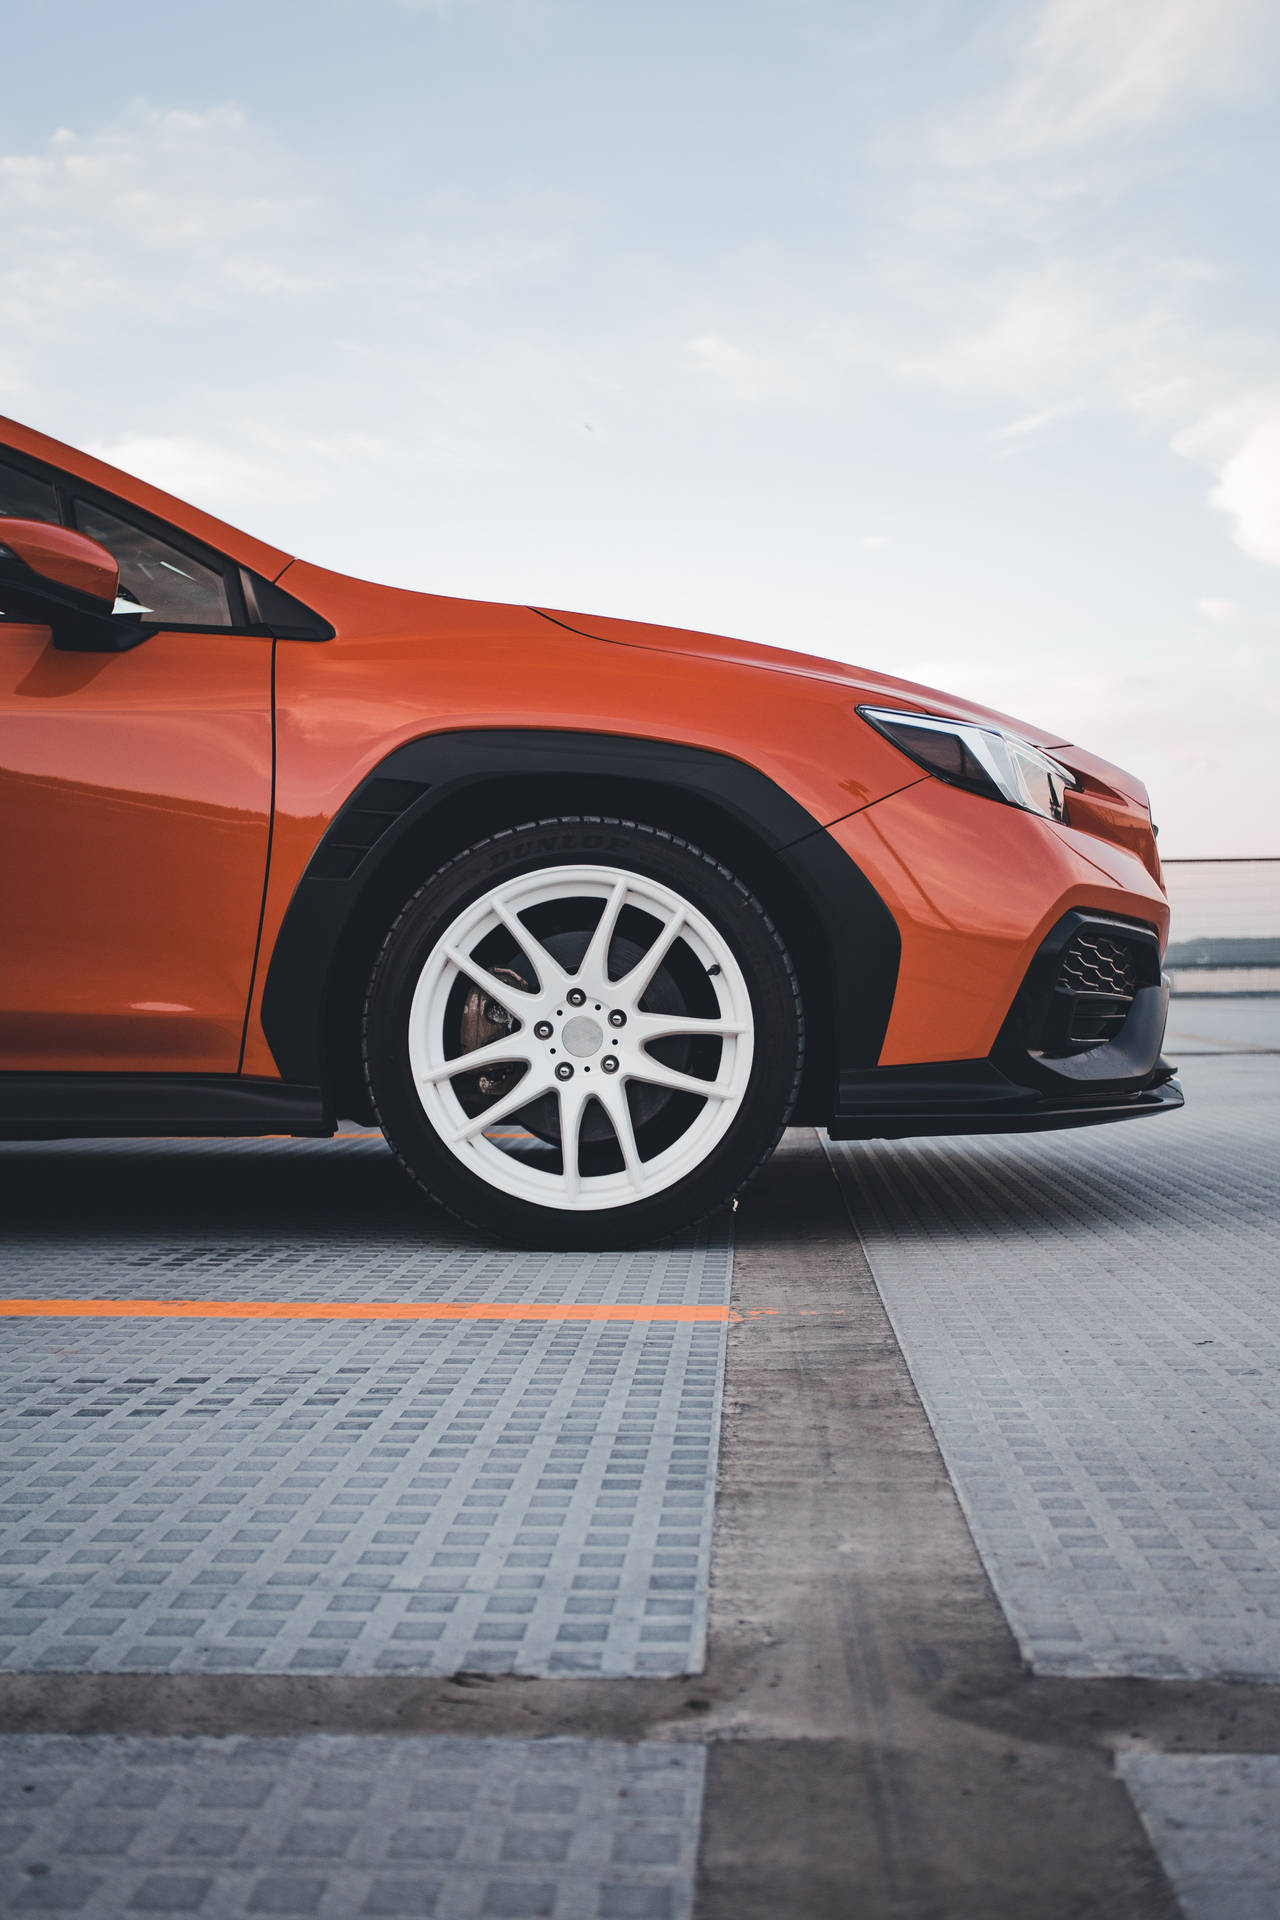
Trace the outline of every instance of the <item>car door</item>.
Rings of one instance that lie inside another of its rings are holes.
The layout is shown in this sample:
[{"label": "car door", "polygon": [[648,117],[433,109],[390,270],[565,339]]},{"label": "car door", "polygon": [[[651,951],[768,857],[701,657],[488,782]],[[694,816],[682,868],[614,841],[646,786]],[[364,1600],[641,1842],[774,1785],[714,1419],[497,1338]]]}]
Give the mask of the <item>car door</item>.
[{"label": "car door", "polygon": [[146,609],[147,637],[129,652],[59,652],[47,628],[0,617],[0,1072],[235,1073],[239,1068],[267,862],[272,780],[272,639],[248,630],[238,570],[225,559],[122,501],[6,450],[0,453],[0,515],[68,523],[109,548],[119,562],[121,602]]}]

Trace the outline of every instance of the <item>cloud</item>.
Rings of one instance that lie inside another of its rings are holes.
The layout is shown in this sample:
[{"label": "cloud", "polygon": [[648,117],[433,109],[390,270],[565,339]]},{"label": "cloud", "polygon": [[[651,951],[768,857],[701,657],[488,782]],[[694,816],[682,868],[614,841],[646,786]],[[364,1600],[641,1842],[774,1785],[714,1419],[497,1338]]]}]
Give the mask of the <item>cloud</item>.
[{"label": "cloud", "polygon": [[[879,275],[880,307],[895,319],[891,335],[881,330],[880,363],[897,378],[940,390],[972,407],[1009,410],[984,424],[983,438],[1012,453],[1086,413],[1129,420],[1140,431],[1161,433],[1173,453],[1210,470],[1206,503],[1227,518],[1235,544],[1256,561],[1280,566],[1280,398],[1275,337],[1247,331],[1240,319],[1246,260],[1235,235],[1200,228],[1201,251],[1174,243],[1188,162],[1156,199],[1161,166],[1151,133],[1191,109],[1252,94],[1280,18],[1265,0],[1045,0],[1031,16],[1002,89],[955,118],[936,140],[924,136],[904,243]],[[1132,152],[1120,166],[1115,141],[1124,135]],[[1216,158],[1206,135],[1205,167]]]},{"label": "cloud", "polygon": [[[930,296],[920,298],[927,322],[939,330],[931,342],[887,349],[886,362],[897,377],[930,384],[961,398],[1019,408],[1014,418],[989,427],[986,437],[997,442],[1027,441],[1088,408],[1118,411],[1171,431],[1182,430],[1232,395],[1239,355],[1235,343],[1205,340],[1188,308],[1205,275],[1194,263],[1138,257],[1124,262],[1079,255],[1050,258],[1017,274],[971,276],[961,267],[944,268],[933,277]],[[940,312],[954,317],[943,332],[933,316]]]},{"label": "cloud", "polygon": [[1236,628],[1244,622],[1246,616],[1242,607],[1235,601],[1225,598],[1203,597],[1197,601],[1197,611],[1215,627]]},{"label": "cloud", "polygon": [[264,512],[264,534],[292,546],[308,502],[398,497],[415,476],[493,473],[512,422],[540,415],[565,388],[565,359],[534,350],[523,308],[577,245],[593,214],[588,197],[541,190],[522,180],[469,192],[445,180],[384,193],[376,164],[303,157],[235,104],[183,112],[136,101],[96,130],[62,130],[35,151],[0,154],[0,395],[3,407],[175,492],[239,519]]},{"label": "cloud", "polygon": [[1020,400],[1041,399],[1094,374],[1114,358],[1118,344],[1116,319],[1076,264],[1057,260],[996,290],[983,289],[989,310],[976,323],[949,333],[926,350],[901,355],[898,370],[960,394],[976,393]]},{"label": "cloud", "polygon": [[88,137],[60,129],[40,152],[0,155],[0,231],[4,237],[0,304],[14,360],[8,383],[20,382],[22,369],[45,358],[52,343],[89,333],[103,339],[122,314],[136,330],[235,308],[248,315],[257,303],[316,299],[331,287],[331,270],[316,251],[301,259],[295,236],[318,217],[319,201],[298,164],[232,105],[196,112],[135,105]]},{"label": "cloud", "polygon": [[1210,495],[1211,504],[1232,519],[1235,541],[1245,552],[1267,564],[1280,567],[1280,406],[1249,432],[1239,449],[1223,464],[1217,482]]},{"label": "cloud", "polygon": [[1173,453],[1208,467],[1215,476],[1208,503],[1230,520],[1235,544],[1254,559],[1280,567],[1280,393],[1270,387],[1259,391],[1242,382],[1241,369],[1256,352],[1253,344],[1207,334],[1153,283],[1143,286],[1075,262],[1052,264],[1008,289],[982,324],[944,339],[928,350],[898,357],[895,370],[908,378],[929,381],[960,397],[1014,402],[1033,409],[988,433],[995,443],[1027,440],[1087,408],[1105,408],[1166,432]]},{"label": "cloud", "polygon": [[243,434],[238,449],[214,439],[189,434],[127,433],[113,438],[85,440],[85,451],[180,497],[197,500],[215,510],[235,512],[272,501],[286,485],[293,499],[303,502],[321,498],[346,473],[395,464],[387,442],[370,433],[318,434],[269,432],[259,428]]},{"label": "cloud", "polygon": [[445,291],[488,285],[517,273],[547,269],[582,219],[585,199],[515,186],[478,196],[446,187],[422,190],[387,206],[358,171],[321,160],[303,160],[234,104],[193,111],[160,108],[139,100],[88,136],[63,128],[40,151],[0,155],[0,307],[10,345],[9,390],[21,383],[23,361],[39,363],[55,338],[102,337],[122,321],[134,336],[168,325],[286,324],[311,339],[379,300],[399,316]]},{"label": "cloud", "polygon": [[[1214,628],[1219,640],[1230,644],[1232,661],[1239,666],[1256,665],[1262,667],[1265,675],[1273,674],[1276,654],[1280,646],[1280,609],[1261,612],[1230,598],[1205,596],[1196,601],[1196,610],[1207,623]],[[1271,698],[1272,709],[1280,705],[1280,697],[1273,692]]]},{"label": "cloud", "polygon": [[727,395],[740,402],[751,403],[782,397],[794,397],[802,388],[794,362],[778,354],[771,354],[742,346],[715,332],[693,338],[687,345],[687,359],[696,372],[707,375]]},{"label": "cloud", "polygon": [[1242,552],[1269,566],[1280,566],[1280,387],[1272,386],[1243,390],[1226,403],[1209,409],[1172,437],[1174,452],[1209,469],[1215,476],[1208,503],[1230,519],[1233,539]]},{"label": "cloud", "polygon": [[1131,134],[1196,105],[1236,96],[1249,87],[1255,37],[1268,21],[1267,0],[1046,0],[1022,45],[1012,77],[1002,96],[985,104],[983,112],[944,136],[942,151],[953,165],[972,166],[1003,157],[1047,154]]},{"label": "cloud", "polygon": [[111,440],[88,440],[85,451],[176,495],[222,504],[231,501],[258,501],[269,486],[263,461],[210,440],[190,435],[171,435],[127,433]]}]

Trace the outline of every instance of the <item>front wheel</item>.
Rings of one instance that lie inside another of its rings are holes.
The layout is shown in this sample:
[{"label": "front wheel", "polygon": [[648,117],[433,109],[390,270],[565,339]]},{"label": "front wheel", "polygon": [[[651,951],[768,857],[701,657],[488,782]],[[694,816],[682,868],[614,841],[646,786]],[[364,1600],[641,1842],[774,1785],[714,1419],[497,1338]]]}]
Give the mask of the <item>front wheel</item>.
[{"label": "front wheel", "polygon": [[796,977],[784,945],[758,900],[715,858],[660,830],[631,822],[573,817],[542,821],[480,841],[449,863],[408,902],[388,934],[371,978],[364,1021],[365,1071],[378,1120],[409,1173],[434,1199],[478,1228],[530,1245],[586,1248],[636,1243],[680,1230],[728,1198],[773,1149],[794,1105],[802,1062],[803,1024]]}]

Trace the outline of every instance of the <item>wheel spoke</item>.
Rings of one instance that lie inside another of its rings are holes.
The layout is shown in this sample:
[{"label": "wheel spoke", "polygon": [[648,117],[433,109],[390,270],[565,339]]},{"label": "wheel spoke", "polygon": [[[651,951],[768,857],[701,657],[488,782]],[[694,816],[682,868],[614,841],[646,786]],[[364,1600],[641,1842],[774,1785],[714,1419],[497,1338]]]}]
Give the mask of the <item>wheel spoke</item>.
[{"label": "wheel spoke", "polygon": [[569,1085],[557,1083],[559,1102],[564,1190],[569,1198],[576,1199],[581,1192],[580,1149],[580,1133],[582,1119],[588,1097],[577,1083]]},{"label": "wheel spoke", "polygon": [[549,995],[560,992],[569,977],[556,959],[528,928],[515,912],[498,896],[490,902],[493,911],[504,926],[518,942],[526,959],[532,963],[537,974],[542,994]]},{"label": "wheel spoke", "polygon": [[743,1023],[730,1019],[706,1019],[684,1014],[658,1014],[636,1013],[631,1016],[628,1036],[638,1045],[665,1038],[730,1037],[740,1036],[748,1030]]},{"label": "wheel spoke", "polygon": [[607,968],[608,956],[618,919],[628,891],[628,882],[624,879],[618,881],[604,905],[599,920],[577,971],[579,981],[590,978],[597,983],[596,991],[612,990]]},{"label": "wheel spoke", "polygon": [[627,1001],[634,1008],[647,990],[666,956],[683,930],[686,920],[686,911],[681,905],[675,911],[652,945],[630,971],[610,987],[612,997]]},{"label": "wheel spoke", "polygon": [[448,943],[442,949],[446,958],[453,964],[456,969],[484,989],[489,996],[508,1011],[512,1010],[509,1004],[510,997],[514,994],[526,1002],[536,997],[525,989],[514,986],[511,982],[502,980],[495,974],[473,959],[462,948]]},{"label": "wheel spoke", "polygon": [[491,1065],[532,1064],[532,1053],[526,1048],[522,1048],[516,1036],[507,1036],[463,1054],[453,1057],[436,1066],[417,1071],[414,1077],[419,1085],[436,1084],[462,1073],[480,1070]]},{"label": "wheel spoke", "polygon": [[511,1093],[496,1101],[481,1113],[471,1118],[451,1135],[451,1144],[458,1145],[470,1140],[513,1113],[520,1111],[548,1089],[547,1082],[532,1069]]},{"label": "wheel spoke", "polygon": [[628,1078],[674,1091],[690,1092],[707,1099],[722,1100],[730,1097],[732,1089],[669,1068],[643,1052],[637,1060],[628,1064],[626,1071]]},{"label": "wheel spoke", "polygon": [[605,1109],[616,1138],[632,1188],[638,1192],[643,1189],[643,1167],[638,1148],[624,1084],[616,1079],[603,1091],[598,1091],[596,1096]]}]

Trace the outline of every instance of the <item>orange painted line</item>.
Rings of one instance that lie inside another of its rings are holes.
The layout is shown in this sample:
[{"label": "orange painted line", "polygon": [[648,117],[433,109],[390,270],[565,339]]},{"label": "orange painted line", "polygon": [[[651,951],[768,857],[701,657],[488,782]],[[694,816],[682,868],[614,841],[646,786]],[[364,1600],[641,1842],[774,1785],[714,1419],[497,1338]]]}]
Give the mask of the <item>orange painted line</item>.
[{"label": "orange painted line", "polygon": [[494,1302],[267,1302],[45,1298],[41,1299],[0,1299],[0,1317],[80,1317],[326,1320],[450,1320],[692,1322],[726,1323],[737,1316],[726,1306],[498,1303]]}]

